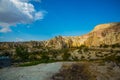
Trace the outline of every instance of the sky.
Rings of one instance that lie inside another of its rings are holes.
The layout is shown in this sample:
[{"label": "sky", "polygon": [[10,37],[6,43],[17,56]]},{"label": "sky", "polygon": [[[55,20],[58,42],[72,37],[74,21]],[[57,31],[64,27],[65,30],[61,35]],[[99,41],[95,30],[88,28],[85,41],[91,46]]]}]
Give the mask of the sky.
[{"label": "sky", "polygon": [[7,41],[29,41],[33,40],[36,41],[43,40],[47,40],[59,35],[64,36],[78,36],[89,33],[96,25],[101,24],[115,22],[120,22],[120,0],[0,0],[0,42]]}]

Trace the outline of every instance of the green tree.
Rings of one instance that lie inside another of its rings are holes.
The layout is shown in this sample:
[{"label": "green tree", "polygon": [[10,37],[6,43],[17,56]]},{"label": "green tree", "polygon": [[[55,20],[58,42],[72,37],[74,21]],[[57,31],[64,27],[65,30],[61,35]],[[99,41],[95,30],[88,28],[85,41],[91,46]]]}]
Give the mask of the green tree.
[{"label": "green tree", "polygon": [[62,59],[66,61],[69,60],[70,54],[71,53],[65,53],[61,56],[64,58]]},{"label": "green tree", "polygon": [[41,62],[44,63],[48,63],[49,61],[49,57],[47,53],[43,52],[41,55]]},{"label": "green tree", "polygon": [[16,50],[16,54],[20,59],[22,61],[27,61],[29,56],[27,48],[20,46],[21,47],[17,47]]}]

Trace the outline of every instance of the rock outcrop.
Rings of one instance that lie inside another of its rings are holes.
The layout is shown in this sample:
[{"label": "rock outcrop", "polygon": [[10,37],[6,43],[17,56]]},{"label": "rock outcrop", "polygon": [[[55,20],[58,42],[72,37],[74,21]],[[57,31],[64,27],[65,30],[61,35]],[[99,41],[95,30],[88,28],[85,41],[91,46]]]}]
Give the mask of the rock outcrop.
[{"label": "rock outcrop", "polygon": [[106,45],[110,45],[118,43],[120,43],[120,23],[110,23],[108,24],[102,24],[95,27],[90,33],[80,36],[76,36],[66,37],[58,36],[52,39],[47,41],[46,44],[47,42],[46,46],[55,48],[57,49],[67,47],[78,47],[82,45],[91,46],[95,46]]},{"label": "rock outcrop", "polygon": [[120,23],[112,23],[108,24],[104,24],[96,26],[93,31],[88,34],[89,37],[88,38],[85,42],[85,45],[90,46],[100,46],[101,44],[104,45],[102,44],[110,45],[118,43],[120,43]]}]

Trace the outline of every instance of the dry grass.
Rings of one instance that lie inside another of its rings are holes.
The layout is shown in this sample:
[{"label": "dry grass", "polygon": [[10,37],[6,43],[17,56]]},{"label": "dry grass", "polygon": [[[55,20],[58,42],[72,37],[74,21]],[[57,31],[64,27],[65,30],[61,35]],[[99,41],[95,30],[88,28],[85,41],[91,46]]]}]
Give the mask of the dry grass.
[{"label": "dry grass", "polygon": [[63,66],[60,71],[60,72],[52,76],[51,80],[95,80],[94,76],[92,75],[89,69],[88,64],[82,63],[74,63],[70,65],[65,64],[67,65],[63,65]]}]

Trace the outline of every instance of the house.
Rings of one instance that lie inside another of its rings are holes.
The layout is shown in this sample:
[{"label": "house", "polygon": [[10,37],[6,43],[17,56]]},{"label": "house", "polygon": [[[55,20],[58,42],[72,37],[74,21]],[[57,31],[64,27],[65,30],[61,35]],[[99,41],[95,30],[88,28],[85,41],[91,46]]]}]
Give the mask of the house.
[{"label": "house", "polygon": [[11,60],[9,56],[0,56],[0,67],[7,67],[11,65]]}]

